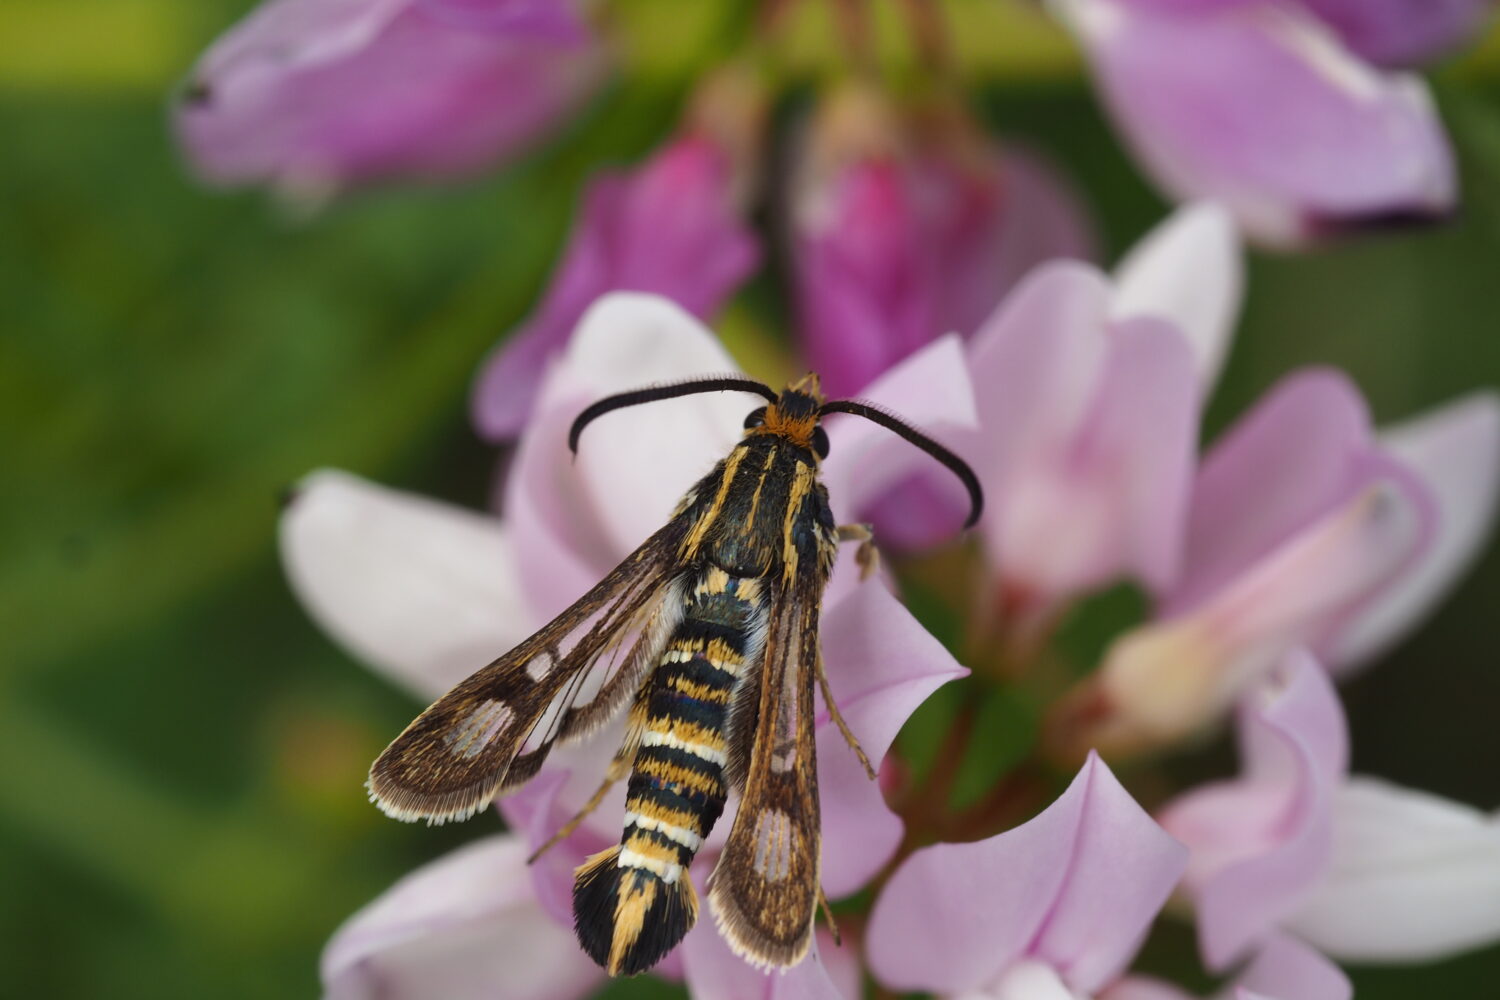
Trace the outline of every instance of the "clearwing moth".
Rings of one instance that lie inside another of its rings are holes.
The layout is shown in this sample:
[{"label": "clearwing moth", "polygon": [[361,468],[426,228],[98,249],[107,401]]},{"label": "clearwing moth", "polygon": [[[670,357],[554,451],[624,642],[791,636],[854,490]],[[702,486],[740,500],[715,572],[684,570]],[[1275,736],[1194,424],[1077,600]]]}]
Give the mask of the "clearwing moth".
[{"label": "clearwing moth", "polygon": [[981,514],[983,493],[963,460],[890,414],[866,402],[823,400],[816,375],[809,374],[780,393],[746,378],[716,377],[645,388],[604,398],[581,412],[570,429],[570,450],[587,423],[617,408],[704,392],[741,391],[762,395],[768,403],[748,414],[743,440],[682,498],[668,522],[571,607],[518,646],[464,680],[422,713],[374,762],[368,784],[372,800],[390,817],[434,823],[468,818],[536,774],[552,746],[588,737],[629,702],[626,735],[595,797],[546,846],[565,838],[620,779],[629,778],[621,843],[586,860],[576,873],[573,897],[576,931],[583,950],[613,976],[649,970],[695,925],[699,908],[688,867],[724,808],[730,788],[740,794],[740,809],[712,878],[710,901],[723,935],[739,955],[762,968],[794,966],[807,954],[820,899],[820,817],[814,745],[814,684],[872,779],[875,774],[838,712],[823,672],[818,627],[821,600],[840,540],[859,540],[866,570],[874,565],[867,526],[836,527],[818,470],[829,446],[820,418],[835,411],[864,416],[920,447],[959,476],[971,496],[970,527]]}]

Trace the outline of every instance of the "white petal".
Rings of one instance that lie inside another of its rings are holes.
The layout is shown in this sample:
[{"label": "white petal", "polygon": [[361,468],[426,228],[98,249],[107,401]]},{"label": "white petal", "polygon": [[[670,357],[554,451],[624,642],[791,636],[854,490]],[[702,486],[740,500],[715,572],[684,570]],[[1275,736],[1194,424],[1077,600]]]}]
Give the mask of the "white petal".
[{"label": "white petal", "polygon": [[1332,872],[1287,927],[1326,953],[1343,961],[1402,962],[1429,961],[1500,939],[1500,821],[1462,804],[1366,778],[1354,778],[1341,789],[1335,803],[1335,846]]},{"label": "white petal", "polygon": [[1242,249],[1232,217],[1220,204],[1200,201],[1180,209],[1136,244],[1116,268],[1111,315],[1115,320],[1147,315],[1170,321],[1191,345],[1205,389],[1212,387],[1228,353],[1243,297],[1244,269]]},{"label": "white petal", "polygon": [[296,593],[317,622],[353,654],[424,697],[439,694],[527,636],[536,624],[522,599],[507,532],[496,518],[381,487],[340,471],[313,472],[300,483],[280,523],[280,546],[285,570]]},{"label": "white petal", "polygon": [[1340,632],[1328,655],[1340,665],[1360,664],[1376,656],[1422,620],[1462,576],[1482,548],[1493,523],[1500,486],[1500,396],[1487,392],[1472,395],[1383,431],[1379,437],[1385,450],[1410,466],[1431,490],[1438,507],[1435,539],[1419,561]]},{"label": "white petal", "polygon": [[1024,960],[1011,966],[1002,978],[993,993],[994,1000],[1088,1000],[1083,995],[1072,991],[1062,980],[1057,971],[1047,964],[1032,960]]},{"label": "white petal", "polygon": [[326,1000],[419,1000],[440,995],[445,1000],[486,1000],[503,996],[512,1000],[567,1000],[587,993],[604,977],[580,952],[570,930],[545,916],[531,896],[525,861],[528,847],[512,834],[482,839],[413,872],[348,920],[328,943],[321,965]]},{"label": "white petal", "polygon": [[[618,558],[632,550],[665,522],[683,493],[725,455],[739,437],[744,416],[758,405],[757,397],[737,392],[698,395],[615,411],[590,424],[580,442],[576,473]],[[637,293],[614,293],[600,298],[579,323],[556,375],[569,396],[595,399],[620,391],[702,375],[738,374],[736,366],[711,332],[676,304],[662,297]],[[548,395],[562,391],[549,384]]]}]

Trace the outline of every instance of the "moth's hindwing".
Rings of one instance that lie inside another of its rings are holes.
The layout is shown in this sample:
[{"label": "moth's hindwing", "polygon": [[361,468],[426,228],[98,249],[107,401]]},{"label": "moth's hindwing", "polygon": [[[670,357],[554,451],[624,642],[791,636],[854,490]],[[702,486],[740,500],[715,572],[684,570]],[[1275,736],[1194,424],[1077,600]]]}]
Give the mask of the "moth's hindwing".
[{"label": "moth's hindwing", "polygon": [[426,818],[431,824],[467,818],[488,805],[497,794],[522,783],[537,772],[555,741],[579,738],[595,730],[634,694],[655,664],[681,613],[681,569],[675,556],[684,530],[682,519],[674,518],[571,607],[514,649],[466,679],[423,712],[373,763],[368,783],[371,798],[388,816],[407,821]]},{"label": "moth's hindwing", "polygon": [[773,604],[768,634],[758,673],[758,685],[744,690],[743,697],[755,699],[754,711],[744,710],[741,715],[757,719],[738,814],[711,881],[710,902],[722,932],[734,951],[755,966],[786,967],[798,963],[808,952],[819,891],[820,855],[820,817],[815,756],[813,691],[818,660],[818,620],[823,578],[811,567],[805,567],[790,585],[783,585]]}]

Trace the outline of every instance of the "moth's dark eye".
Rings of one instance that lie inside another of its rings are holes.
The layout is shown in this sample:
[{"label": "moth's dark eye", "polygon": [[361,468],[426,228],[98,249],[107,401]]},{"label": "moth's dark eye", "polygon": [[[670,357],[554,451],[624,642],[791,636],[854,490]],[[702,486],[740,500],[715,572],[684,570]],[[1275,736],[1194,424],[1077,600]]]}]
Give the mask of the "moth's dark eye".
[{"label": "moth's dark eye", "polygon": [[813,429],[812,440],[813,448],[820,459],[827,459],[830,448],[830,443],[826,432],[820,425]]},{"label": "moth's dark eye", "polygon": [[752,411],[747,415],[744,421],[744,427],[747,429],[763,425],[765,419],[767,408],[763,406]]}]

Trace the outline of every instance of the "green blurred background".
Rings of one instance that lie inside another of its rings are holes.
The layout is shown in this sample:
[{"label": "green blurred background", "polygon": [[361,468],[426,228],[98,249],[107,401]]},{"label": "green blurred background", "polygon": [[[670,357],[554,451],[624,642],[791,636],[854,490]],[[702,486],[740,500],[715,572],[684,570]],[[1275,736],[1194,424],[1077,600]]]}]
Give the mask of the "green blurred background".
[{"label": "green blurred background", "polygon": [[[594,167],[637,160],[671,128],[686,80],[725,52],[740,5],[648,0],[613,5],[629,54],[624,77],[551,145],[502,173],[452,189],[390,191],[354,197],[309,220],[292,220],[258,195],[206,193],[185,176],[166,127],[164,96],[204,45],[250,5],[242,0],[7,0],[0,8],[0,331],[0,452],[4,541],[0,580],[0,996],[154,998],[315,996],[317,952],[334,926],[405,871],[484,831],[476,824],[432,830],[389,823],[365,803],[361,783],[367,763],[417,707],[336,649],[304,616],[281,576],[275,551],[276,495],[306,471],[325,464],[476,507],[484,504],[495,456],[468,431],[464,397],[480,356],[529,309],[563,238],[580,182]],[[1399,419],[1464,391],[1500,383],[1500,38],[1439,71],[1436,90],[1462,159],[1467,195],[1463,217],[1443,230],[1395,235],[1299,257],[1254,257],[1246,318],[1210,417],[1211,434],[1290,368],[1320,362],[1350,370],[1382,420]],[[1493,809],[1500,805],[1500,664],[1494,636],[1500,557],[1493,548],[1453,601],[1383,665],[1348,686],[1357,769]],[[1112,258],[1164,212],[1102,123],[1067,43],[1025,10],[997,0],[953,1],[963,66],[991,123],[1054,153],[1086,193]],[[1354,971],[1360,997],[1495,996],[1500,947],[1430,967]],[[784,327],[785,306],[763,278],[725,318],[736,339]],[[1192,967],[1189,932],[1168,927],[1147,950],[1153,968]],[[813,77],[823,68],[826,24],[802,32],[794,60]],[[1222,774],[1230,759],[1222,746],[1193,767]],[[635,996],[665,989],[649,982],[624,989]]]}]

